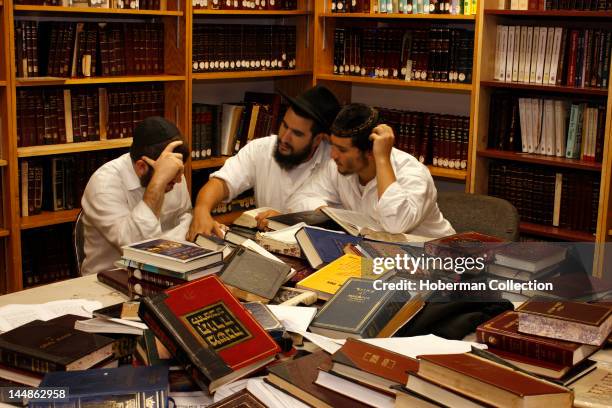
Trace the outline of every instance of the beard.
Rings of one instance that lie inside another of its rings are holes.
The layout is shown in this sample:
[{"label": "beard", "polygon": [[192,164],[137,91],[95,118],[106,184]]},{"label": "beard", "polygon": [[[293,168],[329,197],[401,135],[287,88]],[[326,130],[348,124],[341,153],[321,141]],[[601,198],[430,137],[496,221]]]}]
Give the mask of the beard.
[{"label": "beard", "polygon": [[369,165],[369,160],[367,156],[364,152],[360,152],[360,156],[354,160],[348,160],[342,168],[338,167],[338,163],[336,162],[338,174],[339,173],[344,176],[349,176],[353,174],[357,173]]},{"label": "beard", "polygon": [[152,167],[147,164],[148,169],[146,173],[144,175],[140,176],[139,177],[140,183],[142,187],[147,188],[153,176],[154,170]]},{"label": "beard", "polygon": [[286,170],[290,170],[305,162],[309,158],[311,154],[314,143],[314,136],[308,145],[301,150],[296,152],[292,150],[290,154],[286,155],[281,153],[279,149],[279,144],[280,142],[277,138],[277,140],[274,152],[274,159],[282,169]]}]

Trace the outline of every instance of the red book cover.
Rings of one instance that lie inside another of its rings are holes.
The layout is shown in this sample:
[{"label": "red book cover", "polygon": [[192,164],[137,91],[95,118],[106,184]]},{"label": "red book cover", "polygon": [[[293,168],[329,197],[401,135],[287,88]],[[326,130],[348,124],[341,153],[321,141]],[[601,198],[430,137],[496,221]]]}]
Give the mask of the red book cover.
[{"label": "red book cover", "polygon": [[150,298],[145,298],[141,303],[139,314],[143,320],[176,358],[181,363],[191,367],[191,373],[198,385],[211,392],[221,385],[239,378],[261,367],[271,361],[280,350],[276,343],[242,305],[225,287],[215,274],[172,288]]}]

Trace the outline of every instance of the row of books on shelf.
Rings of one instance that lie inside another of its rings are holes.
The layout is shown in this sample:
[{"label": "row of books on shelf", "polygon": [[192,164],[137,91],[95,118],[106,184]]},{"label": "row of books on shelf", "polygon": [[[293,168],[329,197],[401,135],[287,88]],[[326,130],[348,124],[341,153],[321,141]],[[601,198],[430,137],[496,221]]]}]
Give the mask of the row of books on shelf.
[{"label": "row of books on shelf", "polygon": [[154,10],[160,10],[160,0],[17,0],[14,4],[21,5],[50,6],[71,7],[89,7],[107,9]]},{"label": "row of books on shelf", "polygon": [[15,33],[16,43],[15,50],[17,76],[23,78],[45,76],[68,78],[106,76],[157,74],[164,72],[164,50],[163,24],[151,23],[105,23],[45,22],[21,20],[16,22]]},{"label": "row of books on shelf", "polygon": [[533,10],[542,11],[565,10],[605,11],[612,9],[612,4],[605,0],[499,0],[498,8],[502,10]]},{"label": "row of books on shelf", "polygon": [[22,280],[24,288],[45,284],[75,277],[75,261],[70,239],[72,228],[73,227],[69,224],[46,227],[23,231],[22,236]]},{"label": "row of books on shelf", "polygon": [[497,31],[494,79],[498,81],[579,87],[607,88],[612,44],[612,30],[584,28],[503,25],[497,25]]},{"label": "row of books on shelf", "polygon": [[192,0],[192,8],[197,9],[224,10],[293,10],[297,9],[297,0]]},{"label": "row of books on shelf", "polygon": [[439,14],[462,15],[472,15],[477,13],[477,0],[351,0],[332,0],[331,9],[332,13],[369,13],[392,14]]},{"label": "row of books on shelf", "polygon": [[137,123],[150,116],[164,116],[164,91],[162,86],[157,84],[124,86],[119,84],[102,87],[57,88],[51,87],[28,89],[17,90],[17,139],[18,147],[91,141],[132,137],[133,130]]},{"label": "row of books on shelf", "polygon": [[76,155],[69,155],[58,157],[52,156],[38,159],[23,159],[20,163],[21,216],[25,217],[37,214],[44,210],[50,211],[67,210],[80,207],[80,201],[90,176],[103,164],[120,155],[122,151],[109,150],[100,152],[86,152]]},{"label": "row of books on shelf", "polygon": [[231,24],[203,24],[194,26],[193,41],[193,72],[235,71],[296,69],[296,25],[253,25]]},{"label": "row of books on shelf", "polygon": [[389,28],[364,28],[347,26],[335,28],[334,34],[333,74],[341,75],[353,75],[380,78],[448,82],[470,83],[472,78],[474,31],[465,29],[432,26],[424,29],[414,28],[409,29]]},{"label": "row of books on shelf", "polygon": [[395,147],[409,153],[425,164],[454,169],[465,169],[467,165],[467,157],[469,137],[469,117],[397,110],[393,109],[378,108],[381,121],[393,127],[395,135]]},{"label": "row of books on shelf", "polygon": [[510,163],[494,161],[489,165],[488,194],[508,200],[517,208],[522,221],[586,232],[595,233],[597,226],[597,217],[599,201],[600,178],[598,173],[585,171],[573,171],[569,169],[554,169],[543,166],[520,163]]},{"label": "row of books on shelf", "polygon": [[488,147],[494,149],[529,153],[599,162],[603,160],[603,146],[605,131],[606,106],[602,103],[582,103],[564,99],[525,98],[507,93],[494,93],[491,100]]},{"label": "row of books on shelf", "polygon": [[213,156],[231,156],[247,143],[255,138],[267,136],[277,132],[282,113],[281,98],[279,94],[252,92],[245,92],[244,101],[236,103],[225,103],[220,105],[200,104],[193,104],[192,127],[192,159],[201,160]]}]

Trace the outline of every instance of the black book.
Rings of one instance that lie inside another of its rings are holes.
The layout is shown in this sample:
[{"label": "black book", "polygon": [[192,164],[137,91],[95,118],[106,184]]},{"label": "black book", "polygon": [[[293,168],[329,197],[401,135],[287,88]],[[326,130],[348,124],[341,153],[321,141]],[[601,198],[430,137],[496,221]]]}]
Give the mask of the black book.
[{"label": "black book", "polygon": [[327,229],[339,231],[343,231],[339,225],[325,214],[323,212],[314,210],[316,211],[306,211],[279,215],[268,218],[268,227],[273,230],[277,230],[292,226],[302,222],[310,226],[315,226]]}]

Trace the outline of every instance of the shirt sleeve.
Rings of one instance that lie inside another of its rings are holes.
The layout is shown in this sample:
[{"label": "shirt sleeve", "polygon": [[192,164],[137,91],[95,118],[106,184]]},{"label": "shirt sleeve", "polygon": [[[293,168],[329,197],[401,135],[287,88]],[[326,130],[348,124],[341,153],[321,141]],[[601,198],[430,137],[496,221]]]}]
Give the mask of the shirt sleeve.
[{"label": "shirt sleeve", "polygon": [[262,143],[258,141],[252,141],[239,150],[237,154],[227,159],[222,168],[217,171],[212,173],[210,177],[215,177],[224,180],[229,190],[229,194],[227,198],[224,202],[229,202],[241,193],[250,188],[254,187],[255,183],[256,167],[256,160],[273,160],[264,156],[267,154],[262,147]]},{"label": "shirt sleeve", "polygon": [[131,210],[127,207],[124,195],[119,192],[114,193],[111,191],[95,194],[86,191],[82,201],[83,209],[89,221],[93,224],[109,243],[118,249],[125,245],[161,235],[161,225],[159,220],[145,202],[141,201]]},{"label": "shirt sleeve", "polygon": [[183,180],[180,186],[175,186],[175,188],[180,188],[180,199],[181,203],[179,209],[174,221],[176,225],[175,227],[163,233],[162,237],[174,240],[178,240],[182,241],[185,240],[192,220],[192,206],[190,196],[186,186],[186,181],[183,175]]},{"label": "shirt sleeve", "polygon": [[314,210],[322,206],[339,205],[340,201],[337,186],[337,172],[334,161],[330,160],[294,195],[289,206],[293,212],[308,211]]},{"label": "shirt sleeve", "polygon": [[396,181],[389,186],[378,201],[375,210],[379,222],[386,231],[393,233],[409,232],[420,224],[436,202],[436,189],[430,174],[425,167],[418,166],[410,167],[406,164],[396,170]]}]

